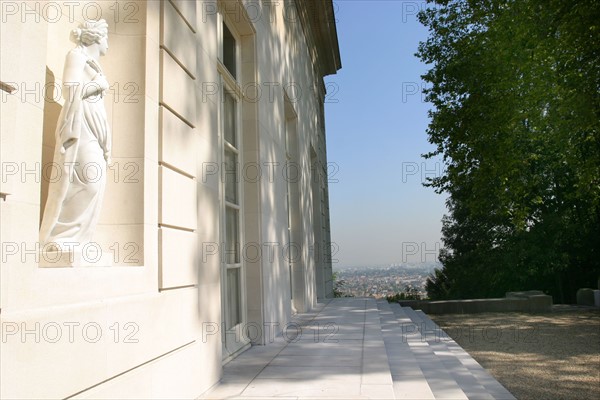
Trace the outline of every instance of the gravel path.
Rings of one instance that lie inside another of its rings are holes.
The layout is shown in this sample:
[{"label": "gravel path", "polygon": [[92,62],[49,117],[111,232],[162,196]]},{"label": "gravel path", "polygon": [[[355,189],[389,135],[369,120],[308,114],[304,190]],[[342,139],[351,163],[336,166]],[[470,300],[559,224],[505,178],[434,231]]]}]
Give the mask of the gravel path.
[{"label": "gravel path", "polygon": [[555,312],[544,314],[502,313],[435,315],[428,315],[514,395],[520,400],[535,399],[600,399],[600,311],[596,310],[567,308],[559,311],[557,307]]}]

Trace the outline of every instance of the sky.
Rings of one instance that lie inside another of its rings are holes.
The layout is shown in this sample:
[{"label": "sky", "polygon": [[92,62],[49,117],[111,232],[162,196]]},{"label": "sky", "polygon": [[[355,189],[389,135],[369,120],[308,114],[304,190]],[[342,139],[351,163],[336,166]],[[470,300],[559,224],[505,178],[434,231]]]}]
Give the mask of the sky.
[{"label": "sky", "polygon": [[325,78],[328,94],[326,100],[326,127],[329,170],[329,183],[331,234],[334,250],[333,267],[368,266],[435,261],[441,245],[441,219],[445,212],[445,195],[437,195],[433,189],[421,186],[425,176],[438,176],[443,166],[439,160],[425,160],[421,155],[434,149],[427,139],[428,112],[430,108],[420,90],[425,84],[420,77],[429,68],[415,56],[419,42],[426,39],[428,30],[417,21],[416,11],[425,6],[425,1],[336,0],[334,5],[342,64],[342,69],[336,74]]}]

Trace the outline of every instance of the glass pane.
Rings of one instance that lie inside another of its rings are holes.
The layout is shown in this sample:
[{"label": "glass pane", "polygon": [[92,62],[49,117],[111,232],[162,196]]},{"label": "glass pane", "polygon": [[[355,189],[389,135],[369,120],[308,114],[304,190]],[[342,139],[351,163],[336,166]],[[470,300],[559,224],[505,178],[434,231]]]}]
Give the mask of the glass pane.
[{"label": "glass pane", "polygon": [[239,268],[232,268],[227,270],[227,290],[228,300],[226,318],[226,329],[231,329],[241,322],[241,303],[240,270]]},{"label": "glass pane", "polygon": [[222,59],[224,65],[234,78],[236,78],[236,41],[233,35],[225,23],[223,23],[223,61]]},{"label": "glass pane", "polygon": [[236,107],[235,100],[233,96],[227,92],[224,92],[224,136],[226,141],[230,144],[235,147],[237,146],[236,139],[236,112],[235,114]]},{"label": "glass pane", "polygon": [[225,193],[226,201],[231,203],[238,204],[238,170],[237,155],[233,152],[229,150],[226,150],[225,153],[224,169],[225,177]]},{"label": "glass pane", "polygon": [[238,221],[239,217],[238,215],[238,211],[230,207],[226,207],[226,233],[225,256],[225,260],[226,264],[238,264],[240,261],[239,234]]},{"label": "glass pane", "polygon": [[290,287],[290,298],[293,299],[293,275],[292,266],[290,262],[289,267],[289,275],[290,283],[289,281]]}]

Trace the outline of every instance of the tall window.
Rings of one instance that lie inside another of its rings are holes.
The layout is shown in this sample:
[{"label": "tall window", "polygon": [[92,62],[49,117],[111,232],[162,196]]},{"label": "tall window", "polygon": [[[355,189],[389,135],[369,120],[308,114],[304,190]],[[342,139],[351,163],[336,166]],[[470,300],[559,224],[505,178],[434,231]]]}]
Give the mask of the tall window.
[{"label": "tall window", "polygon": [[[293,243],[292,222],[293,217],[292,216],[291,181],[288,176],[286,190],[286,194],[288,217],[288,226],[287,231],[288,235],[287,240],[288,249],[287,258],[289,274],[290,298],[293,299],[293,267],[292,263],[293,257],[292,247]],[[289,121],[285,120],[285,138],[286,160],[288,164],[292,163],[291,146],[291,134]]]},{"label": "tall window", "polygon": [[234,78],[237,79],[236,63],[237,55],[237,45],[236,40],[231,31],[224,21],[222,24],[223,39],[222,43],[223,55],[222,61],[224,65]]},{"label": "tall window", "polygon": [[[222,280],[223,286],[223,308],[225,327],[227,331],[240,331],[244,317],[244,279],[243,261],[241,257],[241,248],[243,228],[243,203],[240,176],[241,152],[241,130],[239,125],[240,104],[238,76],[239,42],[235,33],[226,23],[224,17],[221,16],[220,28],[219,65],[218,69],[221,77],[222,95],[222,100],[219,105],[221,118],[223,185],[223,197],[222,204],[224,229],[223,230],[224,253]],[[226,335],[226,343],[227,352],[234,353],[240,344],[232,340]]]},{"label": "tall window", "polygon": [[225,255],[228,302],[226,316],[226,326],[229,330],[242,322],[241,309],[241,294],[240,233],[240,215],[241,207],[239,181],[239,153],[237,135],[237,102],[231,93],[224,91],[223,114],[224,142],[225,198],[225,220],[226,230],[225,244],[226,248]]},{"label": "tall window", "polygon": [[288,246],[287,259],[288,265],[290,293],[292,309],[296,311],[295,301],[301,299],[296,299],[294,292],[297,287],[296,294],[300,294],[301,279],[301,266],[299,258],[300,255],[298,245],[299,237],[298,233],[300,216],[299,215],[299,203],[298,176],[297,145],[297,115],[292,103],[286,93],[284,96],[284,116],[285,150],[287,167],[286,170],[287,191],[288,231]]}]

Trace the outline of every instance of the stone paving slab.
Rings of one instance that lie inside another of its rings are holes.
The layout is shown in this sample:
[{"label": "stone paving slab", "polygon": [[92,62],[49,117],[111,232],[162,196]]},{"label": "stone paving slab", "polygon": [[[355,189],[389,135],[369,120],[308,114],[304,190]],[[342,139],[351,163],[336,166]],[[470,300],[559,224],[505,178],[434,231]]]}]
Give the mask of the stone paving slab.
[{"label": "stone paving slab", "polygon": [[[515,399],[512,395],[463,349],[431,320],[426,314],[419,310],[413,310],[409,307],[400,307],[397,303],[389,306],[399,318],[408,315],[418,328],[419,334],[407,338],[410,348],[426,379],[435,397],[439,399],[447,398],[488,399]],[[386,309],[386,305],[379,304],[380,308]]]},{"label": "stone paving slab", "polygon": [[205,399],[416,399],[515,399],[512,395],[423,313],[394,304],[369,298],[332,299],[309,313],[295,315],[292,322],[302,328],[298,337],[278,338],[267,346],[254,346],[224,366],[221,382],[200,398]]}]

